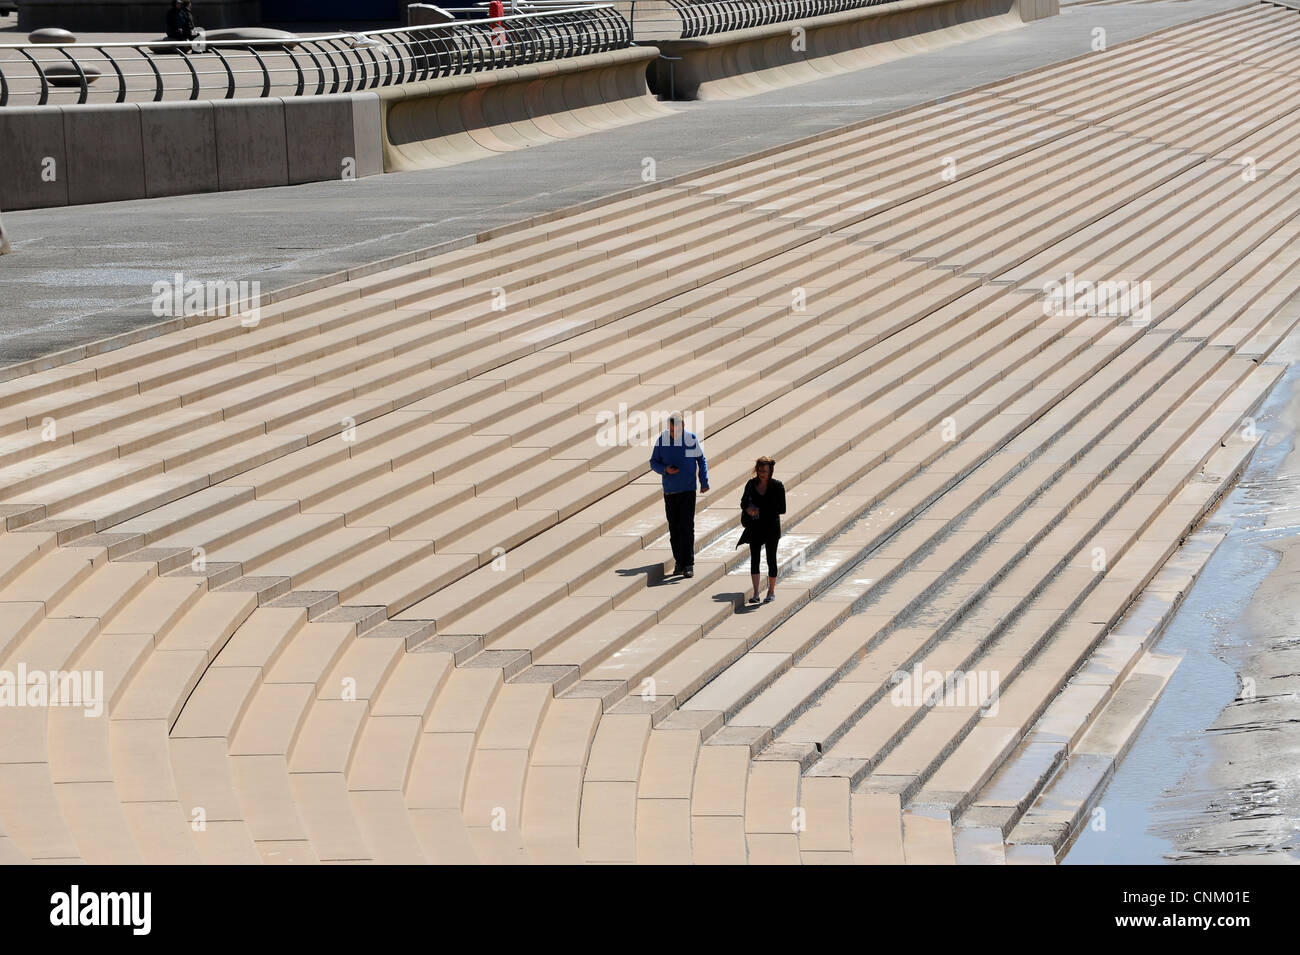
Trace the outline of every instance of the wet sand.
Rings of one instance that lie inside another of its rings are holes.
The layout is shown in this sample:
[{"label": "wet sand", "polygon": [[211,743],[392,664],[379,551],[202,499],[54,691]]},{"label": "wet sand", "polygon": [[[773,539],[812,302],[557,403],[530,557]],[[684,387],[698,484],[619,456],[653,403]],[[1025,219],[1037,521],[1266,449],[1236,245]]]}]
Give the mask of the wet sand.
[{"label": "wet sand", "polygon": [[[1300,447],[1300,364],[1294,365],[1260,411],[1256,426],[1263,437],[1244,475],[1206,522],[1229,532],[1156,646],[1157,651],[1182,655],[1183,660],[1142,733],[1102,797],[1107,823],[1102,831],[1084,831],[1064,861],[1070,864],[1288,864],[1300,862]],[[1272,356],[1275,361],[1293,361],[1300,356],[1300,335],[1294,335]]]},{"label": "wet sand", "polygon": [[[1209,773],[1210,791],[1181,797],[1177,802],[1193,812],[1181,826],[1166,825],[1176,849],[1172,858],[1178,861],[1234,863],[1300,863],[1300,533],[1276,539],[1259,539],[1258,546],[1278,554],[1277,564],[1254,593],[1234,630],[1240,641],[1223,646],[1219,655],[1237,671],[1238,695],[1207,729],[1213,761]],[[1247,489],[1258,495],[1276,494],[1272,507],[1261,513],[1262,526],[1257,533],[1293,527],[1300,514],[1300,456],[1293,441],[1300,416],[1300,390],[1293,391],[1280,418],[1292,446],[1274,476]]]}]

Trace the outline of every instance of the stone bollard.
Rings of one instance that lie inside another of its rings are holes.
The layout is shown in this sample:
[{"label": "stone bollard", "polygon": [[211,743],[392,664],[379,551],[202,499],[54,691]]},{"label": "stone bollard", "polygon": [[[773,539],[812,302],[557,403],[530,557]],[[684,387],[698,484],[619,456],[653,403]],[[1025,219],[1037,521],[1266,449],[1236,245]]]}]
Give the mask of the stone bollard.
[{"label": "stone bollard", "polygon": [[28,42],[35,44],[53,44],[64,45],[77,42],[77,37],[69,31],[55,27],[48,27],[35,30],[28,34]]},{"label": "stone bollard", "polygon": [[0,216],[0,256],[12,252],[12,248],[9,242],[4,226],[2,216]]}]

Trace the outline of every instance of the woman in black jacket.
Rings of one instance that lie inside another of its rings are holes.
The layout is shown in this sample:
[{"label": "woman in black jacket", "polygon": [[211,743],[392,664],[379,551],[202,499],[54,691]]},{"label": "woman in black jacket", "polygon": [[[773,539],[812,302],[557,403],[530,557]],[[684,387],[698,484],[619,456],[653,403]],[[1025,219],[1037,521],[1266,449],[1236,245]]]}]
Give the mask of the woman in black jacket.
[{"label": "woman in black jacket", "polygon": [[769,590],[764,603],[775,600],[775,581],[778,574],[776,551],[781,532],[780,515],[786,512],[785,490],[783,484],[772,477],[775,461],[769,457],[764,456],[757,459],[753,476],[746,484],[741,498],[742,522],[745,528],[737,546],[748,543],[750,547],[751,571],[754,593],[748,602],[759,603],[760,565],[760,551],[766,547]]}]

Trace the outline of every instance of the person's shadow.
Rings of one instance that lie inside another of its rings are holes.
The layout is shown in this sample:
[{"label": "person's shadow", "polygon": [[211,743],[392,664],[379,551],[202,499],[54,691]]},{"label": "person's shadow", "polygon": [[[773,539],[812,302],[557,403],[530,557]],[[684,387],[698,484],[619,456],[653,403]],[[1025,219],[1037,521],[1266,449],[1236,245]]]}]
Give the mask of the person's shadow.
[{"label": "person's shadow", "polygon": [[[687,579],[679,576],[668,579],[665,574],[665,569],[662,563],[636,567],[616,568],[615,573],[623,577],[646,575],[646,586],[651,587],[687,583]],[[726,602],[732,604],[734,612],[747,613],[757,609],[760,605],[747,605],[747,594],[742,592],[725,591],[713,594],[711,599],[716,602]]]},{"label": "person's shadow", "polygon": [[722,592],[714,594],[712,599],[716,602],[730,602],[733,606],[733,610],[737,613],[748,613],[759,608],[759,604],[751,605],[746,603],[747,599],[747,595],[742,592]]},{"label": "person's shadow", "polygon": [[[617,568],[615,573],[624,577],[631,577],[641,575],[645,575],[647,586],[658,586],[666,583],[665,567],[662,563],[626,568]],[[685,578],[676,578],[681,581]]]}]

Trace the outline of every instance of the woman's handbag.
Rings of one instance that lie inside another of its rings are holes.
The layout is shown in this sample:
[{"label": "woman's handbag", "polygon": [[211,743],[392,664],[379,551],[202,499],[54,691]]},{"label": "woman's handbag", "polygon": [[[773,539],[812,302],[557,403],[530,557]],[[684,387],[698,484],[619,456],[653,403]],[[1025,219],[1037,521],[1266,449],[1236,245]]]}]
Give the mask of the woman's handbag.
[{"label": "woman's handbag", "polygon": [[742,507],[741,522],[743,528],[748,529],[757,525],[759,521],[759,515],[749,515],[748,508],[754,506],[746,496],[744,506]]}]

